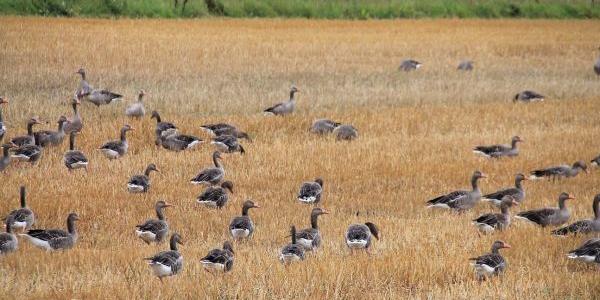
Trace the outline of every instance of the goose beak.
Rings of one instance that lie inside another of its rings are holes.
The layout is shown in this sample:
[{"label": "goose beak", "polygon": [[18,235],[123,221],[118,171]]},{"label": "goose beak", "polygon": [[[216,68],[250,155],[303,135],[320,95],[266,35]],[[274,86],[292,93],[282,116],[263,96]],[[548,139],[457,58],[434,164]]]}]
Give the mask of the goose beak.
[{"label": "goose beak", "polygon": [[569,195],[567,199],[573,200],[577,198],[573,197],[575,196]]},{"label": "goose beak", "polygon": [[481,178],[487,178],[489,177],[485,174],[481,174]]},{"label": "goose beak", "polygon": [[513,205],[517,205],[518,207],[519,203],[518,201],[517,203],[517,201],[513,199],[512,202]]},{"label": "goose beak", "polygon": [[503,248],[511,248],[511,245],[507,244],[509,243],[504,243],[503,246]]},{"label": "goose beak", "polygon": [[164,207],[174,207],[177,206],[169,203],[165,203]]},{"label": "goose beak", "polygon": [[258,203],[255,203],[253,207],[254,208],[261,208],[260,204],[259,206]]},{"label": "goose beak", "polygon": [[329,211],[328,211],[324,209],[322,210],[322,214],[330,214]]},{"label": "goose beak", "polygon": [[155,167],[155,171],[160,173],[160,169],[156,168]]}]

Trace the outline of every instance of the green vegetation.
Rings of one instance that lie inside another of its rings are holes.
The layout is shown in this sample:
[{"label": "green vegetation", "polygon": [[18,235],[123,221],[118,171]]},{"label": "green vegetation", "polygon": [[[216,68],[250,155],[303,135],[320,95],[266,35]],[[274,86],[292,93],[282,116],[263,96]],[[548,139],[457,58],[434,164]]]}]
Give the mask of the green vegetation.
[{"label": "green vegetation", "polygon": [[238,18],[269,17],[319,18],[332,19],[379,19],[402,18],[600,18],[600,4],[600,0],[373,0],[369,1],[349,0],[190,0],[178,0],[177,7],[174,0],[0,0],[0,14],[11,15],[23,15],[109,17],[181,18],[211,16],[222,16]]}]

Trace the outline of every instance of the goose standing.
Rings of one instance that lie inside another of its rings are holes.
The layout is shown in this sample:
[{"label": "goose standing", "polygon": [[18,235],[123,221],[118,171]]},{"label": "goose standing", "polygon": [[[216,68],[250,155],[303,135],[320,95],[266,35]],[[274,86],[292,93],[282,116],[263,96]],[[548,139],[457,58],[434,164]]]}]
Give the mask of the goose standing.
[{"label": "goose standing", "polygon": [[460,62],[457,68],[457,70],[464,71],[472,71],[474,67],[473,64],[474,64],[473,61],[468,60]]},{"label": "goose standing", "polygon": [[200,260],[203,268],[209,272],[216,271],[228,272],[232,269],[234,262],[234,252],[232,244],[227,240],[223,245],[222,249],[214,249],[208,252],[208,254]]},{"label": "goose standing", "polygon": [[525,198],[525,191],[522,182],[528,180],[528,179],[524,174],[518,173],[515,178],[515,188],[508,188],[504,189],[482,196],[482,201],[486,201],[491,203],[499,207],[502,201],[505,196],[509,196],[519,203],[523,202]]},{"label": "goose standing", "polygon": [[18,249],[18,241],[13,231],[12,225],[14,221],[14,217],[10,216],[6,220],[5,226],[6,226],[6,233],[0,233],[0,256],[13,252]]},{"label": "goose standing", "polygon": [[545,177],[548,178],[552,178],[552,180],[560,179],[564,177],[568,178],[577,176],[582,169],[586,173],[588,173],[586,164],[582,161],[576,161],[572,166],[566,165],[562,165],[550,167],[542,169],[535,170],[530,172],[530,180],[536,180],[541,179]]},{"label": "goose standing", "polygon": [[170,128],[162,131],[160,139],[160,143],[162,147],[168,150],[175,151],[180,151],[194,148],[197,144],[203,143],[201,139],[197,137],[189,135],[178,134],[176,129]]},{"label": "goose standing", "polygon": [[598,258],[600,255],[600,238],[594,238],[587,240],[579,247],[569,252],[567,255],[568,258],[578,260],[589,263],[597,262]]},{"label": "goose standing", "polygon": [[139,119],[145,116],[145,109],[143,101],[143,98],[146,94],[144,90],[140,90],[138,94],[138,98],[137,101],[131,104],[126,108],[125,113],[126,116],[135,118]]},{"label": "goose standing", "polygon": [[558,204],[559,202],[559,207],[545,208],[521,212],[517,214],[516,218],[525,220],[534,223],[543,227],[550,225],[556,226],[561,225],[565,223],[569,220],[570,216],[570,212],[564,203],[568,200],[575,199],[574,197],[567,193],[564,192],[559,195]]},{"label": "goose standing", "polygon": [[320,202],[323,189],[323,181],[321,178],[317,178],[312,182],[304,182],[301,186],[297,198],[299,201],[303,203],[316,204]]},{"label": "goose standing", "polygon": [[569,234],[575,234],[573,235],[582,234],[587,234],[593,232],[600,232],[600,194],[598,194],[593,198],[592,209],[594,214],[594,218],[590,219],[586,219],[575,222],[569,225],[553,231],[552,232],[553,235],[561,236],[565,236]]},{"label": "goose standing", "polygon": [[156,201],[155,208],[156,214],[158,219],[150,219],[140,225],[136,225],[136,235],[141,239],[147,244],[149,244],[152,242],[161,243],[164,237],[168,235],[169,228],[168,224],[164,215],[164,208],[170,207],[174,206],[162,200]]},{"label": "goose standing", "polygon": [[10,102],[8,100],[3,98],[4,97],[0,97],[0,142],[2,141],[7,129],[5,124],[4,121],[3,117],[2,104],[6,104]]},{"label": "goose standing", "polygon": [[220,208],[224,207],[227,203],[229,198],[227,190],[231,193],[233,193],[233,183],[230,181],[225,181],[219,186],[210,186],[201,194],[197,198],[197,202],[202,205],[206,207],[213,208]]},{"label": "goose standing", "polygon": [[108,159],[115,159],[119,158],[123,156],[127,153],[128,149],[128,143],[126,137],[127,132],[136,130],[129,125],[125,125],[120,131],[120,141],[110,141],[101,146],[99,149]]},{"label": "goose standing", "polygon": [[33,164],[38,161],[41,157],[42,153],[42,147],[35,145],[25,145],[20,147],[12,149],[13,153],[11,157],[19,161],[24,162],[29,162]]},{"label": "goose standing", "polygon": [[201,170],[199,174],[192,178],[190,182],[196,185],[201,184],[216,185],[223,180],[225,173],[224,169],[220,162],[221,156],[219,152],[215,151],[213,154],[213,159],[214,167],[204,168],[206,169]]},{"label": "goose standing", "polygon": [[183,268],[183,256],[179,253],[177,244],[183,245],[182,239],[179,234],[173,233],[170,239],[170,251],[163,251],[151,257],[145,258],[143,259],[149,261],[148,263],[152,269],[155,276],[157,276],[162,283],[163,277],[173,276],[181,272]]},{"label": "goose standing", "polygon": [[345,140],[350,141],[355,139],[358,138],[358,131],[354,126],[345,124],[343,125],[338,126],[334,129],[333,133],[336,137],[336,140]]},{"label": "goose standing", "polygon": [[402,61],[399,67],[400,70],[407,72],[419,69],[422,65],[421,63],[415,60],[411,59],[407,59],[407,60]]},{"label": "goose standing", "polygon": [[327,119],[319,119],[315,121],[314,121],[309,130],[311,133],[318,134],[322,135],[331,133],[335,130],[334,129],[341,125],[341,123],[335,122],[331,120]]},{"label": "goose standing", "polygon": [[281,249],[279,259],[283,264],[287,264],[295,262],[304,260],[305,256],[305,250],[302,245],[297,243],[296,232],[296,228],[292,224],[290,232],[291,239],[291,243],[285,246]]},{"label": "goose standing", "polygon": [[10,165],[11,159],[11,155],[9,154],[9,150],[15,147],[15,145],[11,143],[9,144],[3,144],[2,147],[3,155],[0,159],[0,172],[2,172]]},{"label": "goose standing", "polygon": [[68,214],[67,223],[67,231],[58,229],[40,230],[29,230],[27,233],[19,235],[26,237],[34,246],[43,249],[47,251],[71,249],[76,243],[78,238],[78,234],[76,229],[75,222],[79,220],[79,216],[75,212]]},{"label": "goose standing", "polygon": [[300,92],[293,84],[290,90],[290,97],[288,101],[286,102],[279,103],[275,105],[264,110],[265,115],[277,115],[281,116],[293,113],[293,112],[295,108],[295,94],[299,92]]},{"label": "goose standing", "polygon": [[353,224],[349,226],[346,232],[345,236],[346,244],[351,250],[360,249],[364,249],[368,252],[371,244],[372,236],[379,240],[379,229],[374,223],[370,222],[366,222],[365,224]]},{"label": "goose standing", "polygon": [[16,229],[17,228],[22,231],[31,229],[31,228],[35,222],[35,214],[31,209],[27,207],[26,198],[26,190],[25,186],[20,186],[20,208],[15,210],[11,211],[7,217],[13,219],[12,227]]},{"label": "goose standing", "polygon": [[42,124],[38,119],[37,117],[32,117],[34,118],[29,119],[27,123],[27,135],[14,137],[11,141],[11,142],[19,147],[25,146],[28,145],[35,145],[35,139],[33,131],[33,126],[37,124]]},{"label": "goose standing", "polygon": [[307,251],[311,251],[316,250],[320,247],[321,241],[321,236],[318,224],[318,217],[328,213],[325,209],[319,208],[314,208],[311,212],[311,227],[304,229],[300,231],[296,234],[296,238],[299,244]]},{"label": "goose standing", "polygon": [[87,168],[88,160],[83,152],[75,149],[75,140],[77,133],[76,131],[72,131],[69,135],[69,150],[65,152],[64,157],[64,163],[68,170],[70,171],[81,168]]},{"label": "goose standing", "polygon": [[47,130],[34,132],[35,144],[42,147],[51,146],[56,146],[61,145],[65,136],[64,125],[68,122],[66,116],[61,116],[58,121],[58,131],[53,131]]},{"label": "goose standing", "polygon": [[161,138],[163,131],[170,129],[177,129],[177,128],[173,123],[167,122],[163,122],[160,115],[157,111],[152,111],[151,115],[151,119],[156,119],[157,122],[155,132],[156,140],[155,138],[155,143],[158,147],[159,146],[161,142]]},{"label": "goose standing", "polygon": [[502,144],[482,146],[476,146],[473,150],[474,153],[490,158],[511,157],[515,157],[520,153],[517,147],[517,143],[525,141],[518,136],[513,136],[511,140],[511,145],[502,145]]},{"label": "goose standing", "polygon": [[455,191],[448,194],[437,197],[428,201],[427,202],[427,207],[431,208],[438,207],[436,208],[452,209],[456,211],[461,212],[472,208],[480,201],[481,197],[481,192],[478,183],[479,180],[483,178],[487,178],[487,176],[479,171],[475,171],[471,177],[472,191],[461,190]]},{"label": "goose standing", "polygon": [[221,135],[213,138],[211,144],[215,145],[218,151],[225,153],[239,152],[244,155],[245,150],[239,142],[237,137],[230,135]]},{"label": "goose standing", "polygon": [[526,103],[540,101],[544,101],[545,97],[542,95],[533,91],[527,90],[525,90],[515,95],[513,102],[516,102],[515,103],[519,101]]},{"label": "goose standing", "polygon": [[81,79],[80,84],[78,91],[78,95],[79,95],[91,103],[97,106],[110,104],[115,100],[122,98],[122,95],[115,93],[105,89],[95,89],[87,82],[86,77],[86,71],[82,68],[75,73],[81,75]]},{"label": "goose standing", "polygon": [[160,172],[160,171],[153,162],[146,167],[143,175],[135,175],[131,177],[127,184],[127,190],[131,193],[143,193],[147,192],[150,187],[150,173],[153,171]]},{"label": "goose standing", "polygon": [[473,224],[478,228],[480,232],[486,234],[494,232],[495,230],[502,231],[508,228],[511,222],[510,213],[510,207],[519,204],[513,197],[509,195],[505,195],[502,199],[500,206],[501,213],[490,213],[479,216],[478,218],[473,220]]},{"label": "goose standing", "polygon": [[490,277],[496,276],[504,272],[507,266],[506,261],[502,255],[500,255],[499,250],[502,249],[511,248],[511,246],[505,242],[501,241],[495,241],[492,245],[491,249],[491,253],[485,254],[481,256],[468,259],[474,261],[472,264],[475,270],[477,279],[481,281],[485,280]]},{"label": "goose standing", "polygon": [[77,96],[74,96],[71,103],[73,110],[73,115],[64,126],[64,130],[66,134],[70,134],[72,132],[80,132],[83,128],[83,122],[80,114],[78,110],[78,106],[81,102]]},{"label": "goose standing", "polygon": [[261,208],[258,204],[250,200],[246,200],[242,207],[242,215],[234,218],[232,220],[229,227],[230,232],[235,241],[244,238],[250,238],[254,231],[254,224],[250,217],[248,213],[249,209],[254,208]]}]

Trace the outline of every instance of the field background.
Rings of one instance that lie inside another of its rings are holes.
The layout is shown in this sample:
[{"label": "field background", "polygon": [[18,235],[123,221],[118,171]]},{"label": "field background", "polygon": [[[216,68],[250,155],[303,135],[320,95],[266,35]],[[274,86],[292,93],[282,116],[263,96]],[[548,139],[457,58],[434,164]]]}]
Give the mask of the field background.
[{"label": "field background", "polygon": [[[567,261],[565,253],[582,242],[584,237],[561,239],[549,237],[549,231],[518,223],[504,233],[479,238],[469,220],[491,209],[484,205],[461,216],[424,209],[424,200],[460,188],[468,188],[470,174],[477,168],[491,176],[481,187],[485,193],[513,184],[515,173],[550,165],[590,159],[599,154],[600,79],[591,70],[597,54],[600,23],[589,21],[399,21],[213,20],[187,21],[84,20],[4,17],[0,21],[0,94],[12,100],[4,109],[10,137],[25,133],[24,122],[33,114],[54,124],[61,114],[72,115],[68,102],[80,79],[73,73],[83,65],[92,84],[125,94],[124,102],[98,108],[85,103],[81,108],[85,127],[78,144],[91,160],[88,172],[67,173],[61,158],[68,145],[46,150],[38,166],[13,166],[1,177],[0,215],[18,206],[18,185],[28,186],[29,204],[37,214],[39,228],[62,227],[70,210],[80,213],[80,240],[73,251],[47,254],[22,241],[18,253],[0,259],[1,298],[308,298],[406,298],[523,298],[590,299],[600,295],[600,273],[593,267]],[[184,132],[208,138],[198,125],[221,121],[232,122],[251,134],[255,143],[245,143],[247,156],[228,155],[224,162],[228,178],[236,184],[233,199],[221,212],[196,207],[194,200],[201,190],[187,181],[210,162],[211,146],[205,145],[194,151],[175,153],[153,147],[154,120],[128,121],[122,112],[141,87],[147,91],[147,109],[157,109],[166,120],[175,122]],[[134,226],[154,216],[153,203],[160,198],[179,205],[165,212],[172,228],[183,235],[186,245],[180,249],[186,260],[184,272],[161,285],[141,259],[169,246],[147,246],[134,236]],[[322,218],[323,249],[303,263],[285,269],[277,260],[278,249],[285,244],[288,225],[309,226],[309,208],[294,201],[300,183],[320,175],[325,180],[323,206],[332,212]],[[264,206],[250,212],[258,228],[252,242],[236,246],[235,270],[225,276],[213,277],[202,270],[198,260],[229,237],[226,227],[248,197]],[[557,183],[525,182],[528,198],[519,210],[555,205],[558,194],[565,190],[578,198],[570,203],[574,220],[591,216],[591,199],[599,191],[597,169],[588,174]],[[482,284],[476,282],[467,258],[487,252],[495,239],[505,240],[514,247],[504,252],[509,264],[505,277]],[[383,238],[373,244],[373,255],[350,256],[343,243],[343,233],[350,223],[372,221],[380,226]],[[310,135],[306,130],[314,119],[326,117],[357,126],[361,138],[348,144]],[[525,139],[519,158],[497,161],[480,160],[469,151],[475,144],[507,142],[516,133]],[[127,122],[138,130],[131,134],[129,155],[118,161],[109,162],[93,149],[118,136],[118,129]],[[129,176],[139,173],[152,161],[163,171],[152,178],[152,189],[147,195],[129,195],[124,189]],[[285,118],[262,117],[261,109],[285,99],[292,82],[300,88],[297,113]],[[532,88],[547,95],[547,102],[529,105],[512,104],[514,93]],[[404,58],[414,58],[425,64],[418,72],[400,73],[396,68]],[[454,70],[460,59],[473,59],[477,68],[470,74]]]}]

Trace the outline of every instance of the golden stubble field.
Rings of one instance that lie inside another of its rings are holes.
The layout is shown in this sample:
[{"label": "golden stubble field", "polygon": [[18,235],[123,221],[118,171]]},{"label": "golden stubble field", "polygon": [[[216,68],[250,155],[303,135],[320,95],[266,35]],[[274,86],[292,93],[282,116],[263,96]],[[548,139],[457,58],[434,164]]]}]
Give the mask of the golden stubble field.
[{"label": "golden stubble field", "polygon": [[[37,213],[39,228],[64,227],[67,213],[76,210],[83,220],[79,223],[80,241],[72,251],[48,254],[21,240],[19,252],[0,259],[0,298],[257,298],[484,298],[591,299],[600,295],[600,273],[594,267],[568,261],[564,253],[581,243],[584,237],[555,239],[547,231],[516,221],[507,232],[479,238],[470,220],[491,209],[484,204],[462,216],[424,209],[426,199],[460,188],[468,188],[470,174],[477,168],[491,177],[481,185],[485,193],[514,184],[514,174],[549,165],[590,159],[600,153],[600,81],[590,69],[597,56],[600,26],[598,21],[374,21],[364,22],[285,20],[83,20],[4,17],[0,19],[0,94],[12,100],[4,109],[9,137],[24,134],[26,119],[35,114],[54,125],[60,114],[72,114],[67,103],[80,80],[72,73],[84,65],[91,84],[125,94],[123,103],[97,108],[86,102],[81,108],[85,127],[78,144],[91,160],[88,172],[68,173],[61,160],[68,145],[46,150],[38,166],[14,165],[0,176],[0,216],[18,207],[18,185],[28,186],[30,206]],[[184,132],[207,138],[198,125],[221,121],[232,122],[251,134],[255,143],[245,143],[247,156],[229,155],[224,160],[227,176],[236,185],[233,199],[223,211],[208,210],[194,205],[201,188],[187,183],[202,167],[210,165],[211,146],[205,145],[194,151],[175,153],[153,147],[154,120],[126,120],[122,112],[140,88],[147,90],[147,109],[157,109],[165,120],[175,122]],[[332,212],[320,220],[324,241],[321,251],[301,264],[285,268],[277,260],[278,249],[285,244],[289,225],[309,226],[309,208],[294,200],[300,183],[320,175],[325,180],[323,206]],[[166,212],[169,223],[186,241],[181,251],[186,261],[183,273],[160,284],[142,259],[169,246],[147,246],[134,236],[134,226],[154,216],[153,203],[160,198],[178,205]],[[590,174],[559,182],[526,182],[527,200],[518,210],[554,205],[559,192],[566,191],[578,197],[570,203],[574,220],[591,216],[591,199],[599,190],[600,170],[591,170]],[[249,197],[264,207],[250,212],[257,226],[253,241],[237,245],[234,271],[224,276],[213,276],[203,271],[198,260],[229,237],[227,227],[231,218],[240,213],[241,202]],[[503,252],[510,265],[504,277],[480,284],[476,282],[467,258],[486,252],[495,239],[505,240],[514,247]],[[372,255],[349,255],[342,238],[349,223],[372,221],[380,226],[383,239],[374,243]],[[355,125],[361,133],[357,141],[345,143],[310,135],[306,130],[314,119],[324,117]],[[505,143],[516,133],[525,139],[520,157],[496,162],[474,157],[470,147],[482,143]],[[137,129],[130,137],[130,153],[120,161],[109,161],[94,150],[107,140],[117,138],[119,128],[127,122]],[[301,89],[296,114],[285,118],[267,118],[260,113],[265,107],[285,99],[292,82]],[[152,188],[147,195],[129,195],[124,188],[129,176],[140,173],[152,161],[163,171],[152,178]],[[516,92],[530,88],[547,95],[547,102],[531,105],[515,105],[510,101]],[[417,73],[398,73],[397,67],[404,58],[414,58],[425,64]],[[473,73],[456,73],[456,63],[466,58],[477,62]]]}]

